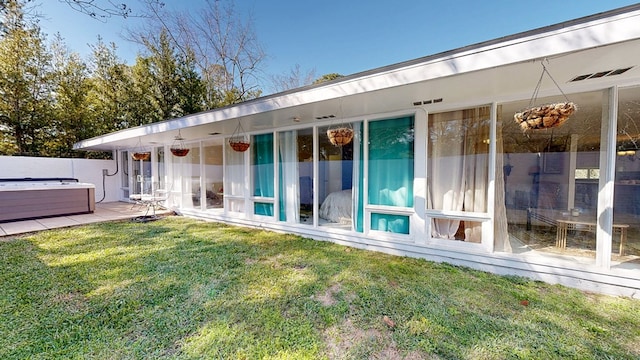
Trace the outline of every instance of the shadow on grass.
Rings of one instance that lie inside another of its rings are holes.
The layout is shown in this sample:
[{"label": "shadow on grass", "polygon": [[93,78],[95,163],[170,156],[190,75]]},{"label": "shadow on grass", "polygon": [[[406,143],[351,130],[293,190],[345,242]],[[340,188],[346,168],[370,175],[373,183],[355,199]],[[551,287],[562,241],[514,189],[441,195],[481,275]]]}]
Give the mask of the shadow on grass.
[{"label": "shadow on grass", "polygon": [[151,223],[118,222],[41,233],[2,244],[2,333],[8,335],[0,341],[0,358],[58,357],[129,358],[475,358],[637,358],[640,321],[637,316],[640,306],[637,301],[598,296],[514,277],[502,277],[458,267],[352,249],[293,236],[172,217]]}]

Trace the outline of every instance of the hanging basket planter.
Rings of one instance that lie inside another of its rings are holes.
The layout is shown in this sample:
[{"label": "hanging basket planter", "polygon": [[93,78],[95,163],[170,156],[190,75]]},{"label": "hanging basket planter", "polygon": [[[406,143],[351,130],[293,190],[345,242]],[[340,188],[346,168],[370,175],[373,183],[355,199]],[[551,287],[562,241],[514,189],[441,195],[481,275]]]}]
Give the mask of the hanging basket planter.
[{"label": "hanging basket planter", "polygon": [[239,152],[243,152],[247,150],[250,146],[249,142],[243,139],[238,140],[238,138],[235,142],[234,140],[230,139],[229,144],[233,150]]},{"label": "hanging basket planter", "polygon": [[[577,105],[569,100],[555,80],[547,70],[543,61],[542,66],[542,73],[530,101],[528,108],[514,114],[514,121],[519,124],[523,131],[542,129],[548,129],[558,127],[564,124],[578,109]],[[537,106],[534,106],[545,72],[549,76],[565,99],[565,102],[561,102]]]},{"label": "hanging basket planter", "polygon": [[514,115],[514,119],[521,127],[525,131],[530,130],[551,128],[561,126],[572,115],[577,111],[577,107],[575,103],[571,102],[562,102],[529,108]]},{"label": "hanging basket planter", "polygon": [[185,146],[184,142],[184,138],[181,137],[181,134],[179,129],[179,134],[176,136],[174,141],[170,148],[171,153],[175,156],[178,157],[182,157],[186,156],[189,152],[189,149]]},{"label": "hanging basket planter", "polygon": [[239,121],[238,124],[232,135],[228,141],[230,146],[234,151],[241,152],[246,151],[250,147],[250,143],[247,137],[244,133],[244,129]]},{"label": "hanging basket planter", "polygon": [[151,153],[150,151],[143,147],[140,139],[139,137],[136,147],[131,153],[133,160],[144,161],[146,161],[150,159]]},{"label": "hanging basket planter", "polygon": [[132,154],[131,155],[134,160],[139,160],[146,161],[150,159],[150,152],[132,152]]},{"label": "hanging basket planter", "polygon": [[354,134],[352,127],[340,127],[327,130],[327,135],[331,143],[336,146],[342,146],[348,144],[352,141]]}]

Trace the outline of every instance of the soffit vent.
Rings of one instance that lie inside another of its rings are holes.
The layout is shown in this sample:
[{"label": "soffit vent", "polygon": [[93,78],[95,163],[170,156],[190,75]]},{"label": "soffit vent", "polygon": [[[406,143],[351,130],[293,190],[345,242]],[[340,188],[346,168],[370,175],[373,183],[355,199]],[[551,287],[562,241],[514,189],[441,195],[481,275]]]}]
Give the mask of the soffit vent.
[{"label": "soffit vent", "polygon": [[430,104],[443,102],[443,98],[437,98],[436,99],[432,99],[421,101],[419,101],[413,102],[414,107],[415,106],[426,105]]},{"label": "soffit vent", "polygon": [[315,119],[319,120],[326,119],[335,118],[336,116],[332,114],[328,115],[320,116],[315,117]]},{"label": "soffit vent", "polygon": [[570,80],[570,82],[583,81],[581,80],[593,79],[611,76],[618,75],[622,74],[634,67],[632,66],[633,67],[622,68],[620,69],[603,71],[594,73],[581,75],[577,76]]}]

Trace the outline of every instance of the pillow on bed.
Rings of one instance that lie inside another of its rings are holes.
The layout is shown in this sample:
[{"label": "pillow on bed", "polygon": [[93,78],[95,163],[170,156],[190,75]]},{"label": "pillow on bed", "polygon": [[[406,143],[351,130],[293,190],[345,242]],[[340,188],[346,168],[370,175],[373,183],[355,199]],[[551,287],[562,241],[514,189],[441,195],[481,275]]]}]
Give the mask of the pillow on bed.
[{"label": "pillow on bed", "polygon": [[331,222],[340,223],[344,219],[350,219],[352,215],[352,193],[351,189],[330,193],[325,199],[319,209],[319,217],[327,220]]}]

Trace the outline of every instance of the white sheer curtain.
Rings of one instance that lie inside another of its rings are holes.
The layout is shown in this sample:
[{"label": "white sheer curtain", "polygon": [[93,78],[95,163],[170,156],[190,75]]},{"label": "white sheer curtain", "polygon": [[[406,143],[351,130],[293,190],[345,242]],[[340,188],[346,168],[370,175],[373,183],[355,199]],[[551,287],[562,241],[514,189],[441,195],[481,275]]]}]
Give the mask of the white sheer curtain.
[{"label": "white sheer curtain", "polygon": [[[430,158],[429,176],[430,204],[432,209],[443,210],[477,212],[485,212],[487,208],[488,165],[489,127],[489,108],[481,108],[449,112],[430,116],[429,133],[430,139],[429,144]],[[455,219],[433,219],[432,226],[432,236],[437,238],[454,239],[460,227],[461,220]],[[464,223],[464,240],[471,242],[481,242],[481,227],[479,222]]]},{"label": "white sheer curtain", "polygon": [[280,200],[281,204],[280,209],[284,212],[285,218],[280,214],[280,219],[290,223],[297,223],[300,215],[300,195],[298,159],[297,130],[293,130],[280,133],[279,146],[279,150],[281,165],[281,172],[280,176],[281,186]]},{"label": "white sheer curtain", "polygon": [[505,183],[504,160],[504,145],[502,131],[501,107],[498,105],[497,118],[496,151],[496,174],[495,183],[496,181],[495,195],[494,240],[494,250],[508,253],[512,252],[511,245],[509,239],[505,199]]},{"label": "white sheer curtain", "polygon": [[[464,143],[460,141],[445,141],[444,137],[440,137],[436,140],[431,142],[431,162],[429,171],[430,184],[429,188],[430,192],[431,208],[441,210],[462,210],[464,202],[464,171],[466,167],[464,163]],[[460,220],[434,219],[432,226],[432,236],[438,238],[453,239],[460,225]]]}]

